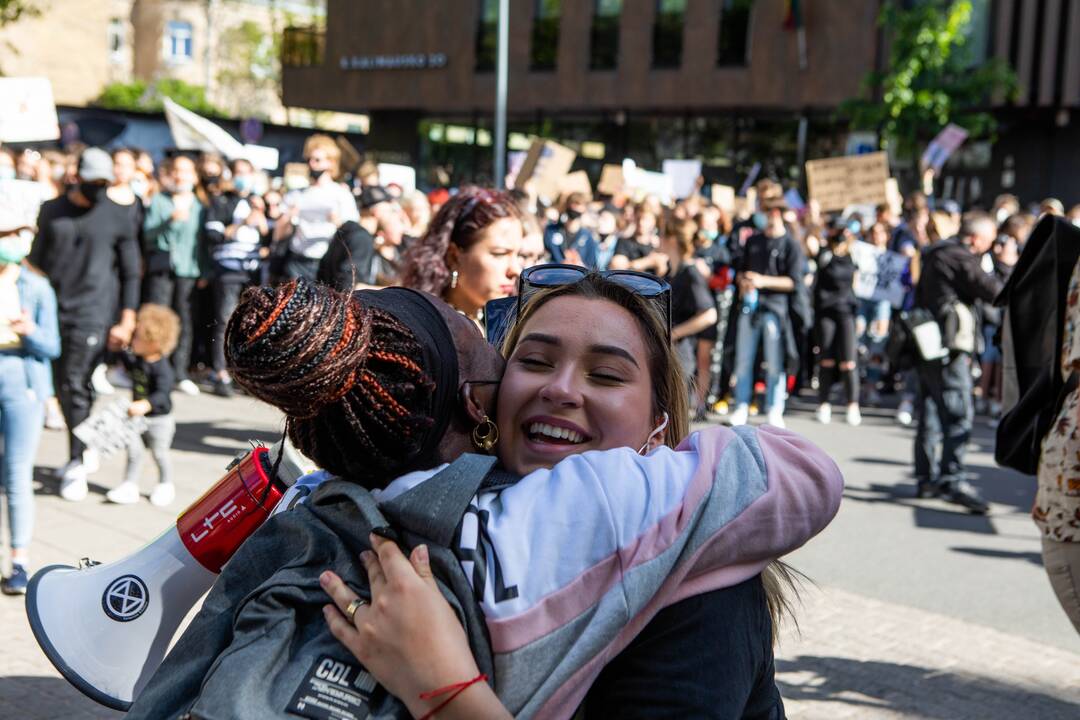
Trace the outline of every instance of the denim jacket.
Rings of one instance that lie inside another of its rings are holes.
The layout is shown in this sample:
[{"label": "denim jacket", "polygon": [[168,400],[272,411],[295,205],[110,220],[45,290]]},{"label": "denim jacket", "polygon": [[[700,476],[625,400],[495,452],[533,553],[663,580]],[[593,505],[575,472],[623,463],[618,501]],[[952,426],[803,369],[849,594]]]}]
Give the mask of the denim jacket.
[{"label": "denim jacket", "polygon": [[48,280],[23,267],[16,282],[21,307],[28,312],[35,326],[34,332],[22,338],[22,347],[0,350],[0,354],[18,356],[22,358],[28,385],[42,402],[54,394],[51,366],[51,361],[59,357],[61,348],[58,326],[56,296]]}]

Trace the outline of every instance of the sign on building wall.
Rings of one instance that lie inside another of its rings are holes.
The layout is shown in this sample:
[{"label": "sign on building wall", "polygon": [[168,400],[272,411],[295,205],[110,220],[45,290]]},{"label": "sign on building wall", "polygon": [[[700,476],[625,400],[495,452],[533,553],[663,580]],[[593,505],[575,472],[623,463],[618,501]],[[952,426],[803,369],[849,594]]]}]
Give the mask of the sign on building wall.
[{"label": "sign on building wall", "polygon": [[843,210],[846,206],[867,204],[876,205],[888,201],[886,184],[889,178],[888,156],[883,152],[866,154],[815,160],[806,162],[806,172],[810,199],[819,202],[822,211]]},{"label": "sign on building wall", "polygon": [[362,71],[381,70],[400,70],[439,69],[448,66],[448,56],[444,53],[414,53],[410,54],[390,54],[342,56],[340,60],[340,66],[342,70],[358,70]]},{"label": "sign on building wall", "polygon": [[60,135],[58,120],[50,81],[46,78],[8,78],[0,77],[0,142],[28,142],[58,139]]}]

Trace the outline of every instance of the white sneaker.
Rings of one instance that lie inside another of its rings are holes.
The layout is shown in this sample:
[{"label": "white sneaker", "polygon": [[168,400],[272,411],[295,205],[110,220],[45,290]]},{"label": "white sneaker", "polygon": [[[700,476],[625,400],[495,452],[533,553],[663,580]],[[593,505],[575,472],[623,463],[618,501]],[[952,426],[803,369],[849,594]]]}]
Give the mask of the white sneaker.
[{"label": "white sneaker", "polygon": [[175,487],[173,483],[159,483],[150,494],[150,502],[154,505],[160,507],[167,506],[172,503],[175,498]]},{"label": "white sneaker", "polygon": [[81,463],[78,463],[66,471],[61,481],[60,496],[67,501],[76,502],[82,501],[88,495],[87,476],[86,470]]},{"label": "white sneaker", "polygon": [[107,366],[103,364],[98,364],[93,371],[91,378],[91,385],[96,393],[102,395],[111,395],[115,393],[114,387],[107,378]]},{"label": "white sneaker", "polygon": [[830,403],[822,403],[815,412],[815,416],[818,422],[822,424],[829,424],[831,421],[831,415],[832,411]]},{"label": "white sneaker", "polygon": [[106,498],[109,502],[117,504],[126,505],[136,504],[139,500],[139,493],[137,484],[133,482],[124,482],[106,493]]},{"label": "white sneaker", "polygon": [[54,473],[54,477],[61,480],[65,478],[73,469],[81,465],[82,461],[78,459],[73,459],[68,461],[65,465],[55,469]]},{"label": "white sneaker", "polygon": [[749,415],[749,408],[747,404],[739,404],[729,416],[728,423],[732,427],[745,425],[747,423]]},{"label": "white sneaker", "polygon": [[913,415],[914,407],[911,401],[906,399],[901,401],[896,414],[896,421],[903,426],[910,426],[913,421]]},{"label": "white sneaker", "polygon": [[100,467],[100,454],[96,449],[90,448],[86,448],[83,453],[82,458],[82,465],[85,469],[87,475],[97,472]]},{"label": "white sneaker", "polygon": [[849,426],[857,426],[861,425],[861,413],[859,408],[856,404],[848,407],[846,414],[846,421]]},{"label": "white sneaker", "polygon": [[766,423],[775,427],[783,429],[787,427],[786,426],[783,416],[783,409],[775,408],[768,411]]},{"label": "white sneaker", "polygon": [[199,387],[190,379],[184,379],[177,384],[176,388],[183,393],[190,396],[197,396],[201,394]]}]

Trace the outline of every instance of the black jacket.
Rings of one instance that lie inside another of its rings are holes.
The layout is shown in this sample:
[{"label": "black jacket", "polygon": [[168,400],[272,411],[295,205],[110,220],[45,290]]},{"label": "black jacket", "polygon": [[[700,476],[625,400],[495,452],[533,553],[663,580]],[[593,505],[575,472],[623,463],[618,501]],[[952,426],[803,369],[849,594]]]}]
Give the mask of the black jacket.
[{"label": "black jacket", "polygon": [[995,275],[986,273],[982,268],[980,258],[956,238],[950,238],[933,245],[924,252],[922,270],[915,294],[915,306],[929,310],[936,317],[940,317],[943,311],[958,301],[972,307],[977,301],[992,302],[1002,288],[1002,283]]},{"label": "black jacket", "polygon": [[330,242],[327,252],[320,261],[317,276],[319,282],[333,287],[340,291],[351,291],[359,283],[371,285],[375,284],[373,265],[375,250],[375,238],[365,229],[354,221],[347,221],[340,226]]}]

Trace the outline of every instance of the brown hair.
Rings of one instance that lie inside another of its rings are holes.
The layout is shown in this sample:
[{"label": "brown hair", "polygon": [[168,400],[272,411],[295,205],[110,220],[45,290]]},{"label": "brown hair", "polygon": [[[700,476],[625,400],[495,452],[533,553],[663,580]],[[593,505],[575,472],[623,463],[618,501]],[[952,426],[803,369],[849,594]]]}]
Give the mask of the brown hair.
[{"label": "brown hair", "polygon": [[154,346],[162,355],[170,355],[175,349],[178,343],[180,331],[180,320],[176,313],[168,307],[157,304],[148,303],[140,306],[136,316],[136,323],[137,329],[143,339]]},{"label": "brown hair", "polygon": [[281,409],[286,414],[286,433],[295,446],[322,468],[370,488],[383,486],[415,461],[426,431],[434,423],[430,417],[434,383],[417,361],[423,350],[410,329],[384,310],[366,307],[355,295],[298,280],[275,288],[251,288],[245,292],[227,327],[225,351],[231,375],[251,395]]},{"label": "brown hair", "polygon": [[689,405],[686,380],[677,357],[667,338],[667,321],[649,300],[619,284],[606,280],[597,274],[591,273],[578,282],[537,292],[525,304],[520,315],[509,329],[502,347],[503,356],[509,357],[518,343],[524,328],[538,309],[548,302],[559,297],[576,297],[607,300],[627,310],[637,319],[648,353],[648,366],[653,385],[653,412],[655,418],[667,411],[670,420],[665,435],[665,443],[674,448],[689,433]]},{"label": "brown hair", "polygon": [[467,186],[445,203],[431,221],[423,237],[413,243],[405,253],[402,280],[404,286],[443,297],[451,284],[451,272],[446,259],[451,243],[461,250],[466,250],[478,241],[481,232],[496,221],[507,218],[519,218],[520,214],[513,200],[506,192]]},{"label": "brown hair", "polygon": [[698,225],[695,221],[688,219],[672,219],[666,225],[665,236],[674,240],[678,245],[680,255],[684,261],[691,257],[695,250],[698,231]]}]

